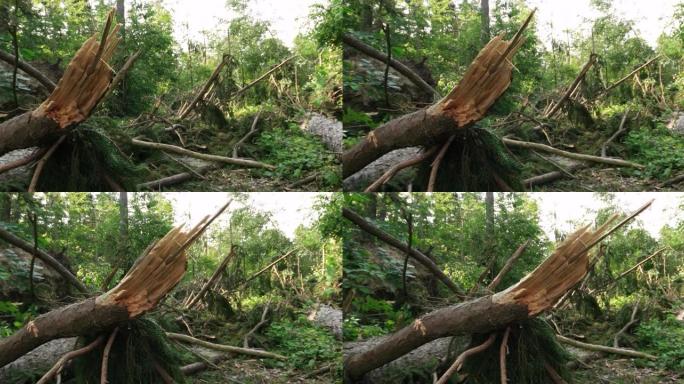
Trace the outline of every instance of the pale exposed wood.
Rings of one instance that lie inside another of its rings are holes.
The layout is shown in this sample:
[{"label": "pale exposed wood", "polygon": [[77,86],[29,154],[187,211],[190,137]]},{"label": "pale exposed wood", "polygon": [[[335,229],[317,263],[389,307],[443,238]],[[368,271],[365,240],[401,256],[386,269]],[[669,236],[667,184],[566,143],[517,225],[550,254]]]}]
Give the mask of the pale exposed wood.
[{"label": "pale exposed wood", "polygon": [[347,357],[344,364],[346,374],[353,380],[360,380],[365,373],[384,365],[433,340],[444,337],[473,333],[487,333],[503,328],[511,323],[533,317],[550,308],[569,290],[582,280],[586,274],[592,258],[589,253],[592,247],[650,206],[651,201],[611,228],[608,227],[617,219],[615,215],[595,231],[586,226],[581,228],[566,238],[546,260],[519,282],[504,291],[436,310],[422,316],[401,330],[382,338],[369,349]]},{"label": "pale exposed wood", "polygon": [[580,348],[589,350],[621,355],[638,358],[643,358],[653,360],[657,360],[657,357],[653,355],[628,349],[616,348],[600,345],[592,344],[581,342],[565,337],[561,335],[556,335],[556,338],[561,342]]},{"label": "pale exposed wood", "polygon": [[469,349],[461,353],[454,362],[440,378],[435,384],[443,384],[447,383],[450,378],[455,373],[460,369],[467,358],[475,354],[483,352],[491,346],[495,340],[496,333],[492,333],[487,340],[480,345]]},{"label": "pale exposed wood", "polygon": [[538,150],[581,161],[587,161],[623,167],[628,167],[640,169],[644,169],[646,166],[620,159],[611,158],[607,158],[583,154],[574,153],[565,151],[542,144],[515,140],[507,138],[503,138],[502,140],[505,145],[509,147],[531,149]]},{"label": "pale exposed wood", "polygon": [[261,168],[273,170],[277,167],[271,165],[252,160],[237,158],[233,158],[215,155],[204,154],[188,150],[174,145],[144,141],[132,138],[131,143],[136,146],[147,148],[157,149],[187,156],[198,158],[203,160],[247,167]]},{"label": "pale exposed wood", "polygon": [[277,359],[280,360],[287,360],[287,357],[278,354],[256,349],[244,348],[212,343],[194,338],[190,336],[181,334],[167,332],[166,335],[171,339],[191,343],[219,351],[225,352],[236,353],[260,357]]},{"label": "pale exposed wood", "polygon": [[394,119],[371,132],[356,145],[342,155],[343,171],[343,178],[349,177],[388,152],[401,148],[419,146],[430,147],[443,144],[456,130],[465,128],[484,117],[488,110],[510,85],[513,66],[511,62],[512,57],[523,42],[522,33],[529,23],[534,13],[533,11],[511,41],[505,41],[501,35],[494,38],[486,45],[472,63],[459,83],[447,96],[428,108]]}]

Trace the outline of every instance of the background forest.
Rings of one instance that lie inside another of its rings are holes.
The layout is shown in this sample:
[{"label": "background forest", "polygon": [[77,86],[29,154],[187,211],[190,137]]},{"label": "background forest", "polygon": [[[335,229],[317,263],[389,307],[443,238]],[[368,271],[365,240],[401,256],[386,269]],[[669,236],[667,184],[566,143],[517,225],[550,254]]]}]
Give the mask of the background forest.
[{"label": "background forest", "polygon": [[[681,382],[684,363],[683,301],[684,279],[683,258],[684,218],[680,201],[668,209],[675,218],[669,223],[663,219],[653,234],[654,224],[649,223],[650,231],[639,221],[617,231],[602,243],[588,277],[552,310],[539,316],[556,332],[591,344],[612,345],[615,339],[620,346],[657,355],[657,360],[637,359],[631,360],[615,355],[601,355],[570,346],[562,345],[568,352],[572,370],[563,377],[582,383],[612,382],[669,383]],[[600,226],[614,212],[626,217],[625,201],[612,194],[596,194],[597,208],[586,211],[578,221],[571,224],[569,233],[559,228],[552,212],[539,209],[544,194],[441,193],[437,194],[379,194],[347,194],[343,207],[360,215],[374,226],[429,257],[470,299],[504,290],[517,282],[550,255],[557,243],[582,224],[593,223]],[[344,233],[344,268],[343,299],[345,352],[373,344],[374,337],[390,334],[410,324],[421,315],[457,302],[454,295],[430,270],[400,249],[389,246],[344,218],[339,226]],[[377,369],[371,376],[374,382],[433,382],[433,373],[441,374],[470,342],[470,336],[434,341],[389,366]],[[489,378],[484,380],[476,367],[488,358],[470,358],[456,382],[472,376],[467,382],[498,382],[498,347],[495,362],[489,362]],[[532,361],[535,352],[549,357],[555,342],[545,341],[528,349],[520,358]],[[518,248],[525,243],[525,248],[502,278],[495,278]],[[649,200],[647,196],[629,197],[633,205],[637,206]],[[542,380],[525,382],[549,382],[545,374]]]},{"label": "background forest", "polygon": [[[684,55],[684,4],[675,5],[674,14],[652,27],[662,31],[656,43],[650,43],[640,35],[635,22],[621,16],[620,8],[628,5],[608,0],[591,0],[594,15],[585,17],[584,22],[562,33],[544,34],[554,27],[554,20],[542,19],[538,12],[524,35],[526,40],[514,57],[513,83],[479,124],[501,137],[544,144],[563,150],[591,155],[619,157],[643,165],[644,169],[611,167],[583,169],[575,162],[546,153],[514,148],[503,156],[512,158],[526,188],[537,188],[533,176],[561,170],[566,180],[538,187],[544,190],[646,190],[676,186],[682,180],[676,178],[684,167],[681,110],[684,106],[682,59]],[[347,147],[356,144],[362,136],[385,122],[431,104],[431,95],[392,68],[387,73],[384,61],[371,59],[357,50],[352,40],[358,40],[380,51],[401,62],[442,95],[446,95],[459,81],[482,47],[493,37],[500,34],[509,40],[533,9],[525,0],[431,1],[386,1],[346,0],[338,3],[345,27],[336,31],[335,38],[345,41],[345,96],[344,119]],[[407,173],[385,188],[404,190],[413,179],[412,174]],[[572,84],[580,84],[556,110],[550,110]],[[360,186],[349,180],[346,190],[360,190]],[[634,3],[629,7],[650,7],[647,3]]]},{"label": "background forest", "polygon": [[[101,181],[104,173],[129,190],[150,189],[143,182],[193,169],[206,171],[206,163],[180,156],[181,164],[158,151],[133,147],[130,138],[139,138],[181,146],[190,150],[228,156],[238,142],[242,155],[275,166],[271,169],[212,170],[210,179],[191,181],[183,190],[279,190],[308,177],[309,181],[291,187],[331,190],[339,184],[333,135],[328,126],[316,127],[316,121],[330,124],[340,104],[341,74],[338,48],[321,41],[316,23],[327,10],[319,4],[311,8],[307,30],[300,31],[291,46],[287,46],[271,29],[269,22],[256,19],[252,14],[249,0],[226,1],[226,10],[216,10],[216,15],[226,13],[233,15],[216,30],[205,30],[199,35],[190,33],[187,23],[181,35],[174,30],[174,14],[159,0],[108,1],[54,0],[1,0],[0,8],[0,50],[29,63],[56,83],[75,53],[90,36],[101,33],[108,12],[115,5],[122,40],[110,64],[117,71],[138,51],[139,56],[118,87],[112,90],[90,119],[53,155],[62,161],[50,161],[38,189],[81,190],[112,190],[112,184]],[[32,108],[44,99],[45,93],[35,80],[21,71],[15,76],[13,65],[0,62],[0,122]],[[176,116],[200,90],[218,67],[218,77],[187,119]],[[21,181],[10,178],[5,189],[25,189]],[[258,130],[243,143],[239,140],[252,130]],[[282,67],[273,72],[268,71],[282,62]],[[96,161],[97,167],[90,167],[91,158]]]},{"label": "background forest", "polygon": [[[296,378],[300,382],[330,382],[341,374],[340,358],[341,313],[335,330],[334,304],[339,296],[341,273],[341,240],[328,230],[332,214],[328,207],[331,195],[320,194],[310,208],[311,223],[288,229],[280,228],[271,212],[255,208],[246,195],[234,194],[229,214],[217,220],[202,238],[189,249],[187,271],[180,283],[157,309],[145,316],[169,332],[187,333],[215,343],[263,349],[287,357],[286,361],[235,354],[226,359],[226,355],[206,350],[198,351],[209,358],[224,357],[207,371],[177,382],[237,381],[242,382],[288,382]],[[172,202],[177,197],[151,193],[122,194],[102,193],[56,194],[0,194],[0,227],[32,243],[35,230],[38,248],[51,253],[91,290],[101,293],[115,286],[149,245],[164,235],[179,221],[186,220],[174,210],[187,211],[181,200]],[[4,244],[0,248],[0,337],[8,337],[37,315],[72,302],[76,295],[59,275],[39,261],[33,264],[30,254]],[[0,370],[1,381],[15,383],[34,382],[49,368],[34,362],[22,369]],[[197,352],[175,342],[170,345],[177,354],[177,365],[189,364],[198,360]],[[202,299],[188,303],[190,297],[198,292],[213,275],[218,277]],[[113,382],[130,382],[112,377]],[[134,372],[130,367],[122,370]]]}]

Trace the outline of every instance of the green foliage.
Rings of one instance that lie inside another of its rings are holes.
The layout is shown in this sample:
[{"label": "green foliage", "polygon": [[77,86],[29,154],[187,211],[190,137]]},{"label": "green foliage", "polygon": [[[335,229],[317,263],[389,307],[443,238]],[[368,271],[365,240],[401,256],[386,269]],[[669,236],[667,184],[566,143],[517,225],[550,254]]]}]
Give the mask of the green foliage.
[{"label": "green foliage", "polygon": [[684,330],[681,325],[681,321],[676,318],[673,314],[669,314],[665,319],[659,319],[655,318],[641,323],[637,328],[636,333],[639,338],[639,344],[647,351],[659,357],[656,361],[643,362],[644,365],[654,366],[680,371],[684,368]]},{"label": "green foliage", "polygon": [[286,364],[295,368],[313,370],[323,362],[332,361],[341,363],[341,344],[335,340],[329,331],[315,326],[308,321],[304,315],[300,315],[294,320],[282,320],[274,322],[270,325],[266,333],[273,344],[273,350],[288,357],[288,361],[284,363],[279,362],[276,364]]},{"label": "green foliage", "polygon": [[339,168],[335,160],[335,155],[329,152],[321,142],[309,135],[303,133],[297,124],[291,123],[285,128],[277,127],[262,133],[257,141],[257,145],[266,154],[265,162],[276,165],[277,169],[272,174],[293,181],[306,177],[311,172],[316,171],[321,173],[324,183],[323,189],[334,189],[340,184]]},{"label": "green foliage", "polygon": [[[145,318],[141,318],[130,321],[126,324],[119,327],[119,331],[115,339],[110,352],[108,370],[108,380],[113,383],[130,384],[160,384],[165,383],[154,366],[155,362],[164,370],[178,383],[185,383],[184,376],[180,370],[181,359],[179,353],[170,346],[170,342],[163,330],[155,321]],[[91,384],[99,382],[101,370],[100,371],[104,344],[96,350],[74,360],[76,376],[76,382],[80,384]],[[94,338],[84,338],[83,345],[93,342]]]},{"label": "green foliage", "polygon": [[359,318],[353,315],[344,317],[343,326],[343,336],[345,341],[355,341],[384,335],[388,333],[388,329],[382,327],[376,324],[362,324]]},{"label": "green foliage", "polygon": [[[646,166],[646,169],[642,171],[638,170],[634,171],[635,174],[649,178],[654,178],[660,180],[665,180],[674,176],[680,170],[684,167],[684,138],[675,135],[660,124],[656,129],[641,128],[630,131],[624,141],[630,159]],[[669,149],[663,152],[663,148]]]},{"label": "green foliage", "polygon": [[[568,380],[568,371],[565,365],[569,359],[569,355],[557,341],[553,329],[543,320],[534,318],[523,322],[510,325],[511,330],[508,341],[508,352],[506,356],[507,373],[510,382],[519,383],[542,384],[548,383],[548,373],[544,364],[549,365],[565,379]],[[464,364],[463,371],[468,373],[468,381],[475,383],[495,383],[500,379],[499,362],[499,347],[502,341],[504,331],[499,331],[493,345],[483,352],[469,357]],[[490,335],[474,335],[470,347],[482,344]]]}]

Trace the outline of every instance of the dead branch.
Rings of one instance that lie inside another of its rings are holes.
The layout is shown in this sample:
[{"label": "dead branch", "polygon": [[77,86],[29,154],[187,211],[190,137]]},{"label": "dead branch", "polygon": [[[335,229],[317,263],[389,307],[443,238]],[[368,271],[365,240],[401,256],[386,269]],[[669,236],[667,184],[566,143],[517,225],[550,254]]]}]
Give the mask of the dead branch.
[{"label": "dead branch", "polygon": [[465,361],[469,356],[477,354],[482,352],[487,349],[492,345],[495,340],[496,333],[492,333],[487,340],[480,345],[469,349],[461,353],[454,362],[440,378],[435,384],[445,384],[451,377],[456,372],[460,369]]},{"label": "dead branch", "polygon": [[258,131],[257,126],[258,121],[261,114],[260,110],[255,117],[249,131],[243,138],[239,140],[237,144],[234,146],[232,154],[233,158],[239,158],[238,152],[241,146]]},{"label": "dead branch", "polygon": [[260,321],[246,334],[245,335],[243,339],[243,347],[245,348],[249,348],[249,340],[252,335],[260,328],[267,323],[266,317],[268,313],[269,307],[268,303],[264,308],[263,312],[262,313]]},{"label": "dead branch", "polygon": [[384,63],[389,63],[389,65],[407,78],[427,94],[432,96],[435,101],[442,97],[437,90],[436,90],[421,77],[408,67],[396,59],[390,58],[382,52],[372,47],[357,39],[349,34],[344,34],[342,37],[343,43],[371,57]]},{"label": "dead branch", "polygon": [[[16,149],[20,149],[35,146],[41,146],[59,136],[66,134],[69,129],[86,120],[108,90],[113,76],[113,71],[107,62],[110,60],[119,42],[119,38],[115,35],[118,25],[112,33],[99,42],[96,34],[84,43],[67,67],[64,75],[52,93],[38,108],[13,118],[0,124],[0,155]],[[87,71],[83,68],[92,69]],[[96,52],[100,52],[99,57]]]},{"label": "dead branch", "polygon": [[501,342],[499,354],[500,370],[501,384],[508,384],[507,372],[506,365],[506,358],[508,346],[508,340],[510,333],[511,328],[508,326],[504,334],[502,342]]},{"label": "dead branch", "polygon": [[110,85],[109,89],[111,90],[115,89],[118,85],[125,77],[128,72],[132,67],[139,57],[143,51],[139,50],[131,56],[128,59],[122,67],[117,73]]},{"label": "dead branch", "polygon": [[67,136],[61,136],[48,150],[41,158],[37,163],[36,167],[34,171],[33,176],[28,189],[28,193],[32,193],[36,192],[37,184],[44,167],[49,159],[63,142],[64,142]]},{"label": "dead branch", "polygon": [[527,240],[527,241],[518,247],[517,249],[512,255],[506,262],[504,266],[488,286],[488,289],[493,292],[500,283],[505,275],[511,270],[514,263],[523,253],[526,248],[529,244],[531,240]]},{"label": "dead branch", "polygon": [[271,69],[258,78],[242,88],[230,96],[231,99],[236,97],[240,95],[261,81],[269,76],[269,75],[277,70],[296,57],[296,55],[293,55]]},{"label": "dead branch", "polygon": [[29,253],[33,254],[44,263],[58,273],[68,282],[82,293],[88,293],[91,291],[80,281],[65,267],[48,253],[40,249],[34,249],[34,245],[16,236],[0,226],[0,239],[1,239]]},{"label": "dead branch", "polygon": [[7,163],[0,165],[0,174],[27,165],[31,163],[35,160],[43,156],[47,150],[47,148],[41,148],[37,149],[27,156],[17,160]]},{"label": "dead branch", "polygon": [[192,151],[173,145],[153,142],[149,142],[136,139],[132,139],[131,142],[134,146],[161,150],[209,161],[242,166],[246,167],[263,168],[273,170],[277,167],[271,165],[252,160],[220,156],[216,155],[204,154]]},{"label": "dead branch", "polygon": [[629,79],[646,67],[660,58],[661,55],[658,55],[640,66],[634,70],[624,77],[614,83],[599,93],[595,98],[598,99],[604,96],[609,93],[609,92]]},{"label": "dead branch", "polygon": [[619,275],[615,279],[599,288],[593,292],[599,291],[610,288],[616,284],[618,280],[622,279],[624,277],[638,268],[642,265],[661,253],[668,248],[664,247],[659,249],[652,254],[646,257],[630,268]]},{"label": "dead branch", "polygon": [[565,337],[561,335],[556,335],[556,337],[560,342],[584,349],[589,350],[621,355],[633,357],[638,358],[644,358],[656,361],[657,357],[653,355],[628,349],[608,347],[606,346],[591,344],[581,342]]},{"label": "dead branch", "polygon": [[638,300],[634,306],[630,319],[620,331],[614,336],[613,347],[616,348],[620,348],[619,343],[619,338],[633,325],[639,320],[635,318],[638,310],[639,304]]},{"label": "dead branch", "polygon": [[592,258],[588,251],[599,242],[649,207],[652,200],[627,218],[609,229],[618,216],[613,216],[604,225],[592,231],[589,226],[584,226],[569,236],[559,245],[551,256],[545,260],[533,271],[516,284],[501,292],[432,311],[415,320],[408,326],[390,335],[383,337],[371,348],[346,358],[344,364],[347,375],[353,380],[358,380],[366,373],[398,358],[430,341],[448,336],[477,333],[487,333],[504,327],[513,322],[531,318],[552,307],[567,291],[571,289],[587,275]]},{"label": "dead branch", "polygon": [[229,55],[224,55],[221,61],[212,74],[199,91],[187,107],[179,112],[178,117],[181,120],[186,118],[195,107],[200,100],[204,98],[206,94],[209,89],[215,82],[224,66],[227,64]]},{"label": "dead branch", "polygon": [[108,384],[108,363],[110,351],[117,334],[119,330],[119,327],[116,327],[112,332],[109,337],[105,346],[103,353],[101,368],[101,375],[100,384]]},{"label": "dead branch", "polygon": [[627,110],[623,116],[620,124],[618,129],[602,146],[601,153],[601,157],[607,157],[607,148],[610,143],[611,143],[622,134],[626,131],[625,126],[626,121],[629,113],[629,109],[627,109]]},{"label": "dead branch", "polygon": [[190,336],[181,334],[167,332],[166,334],[170,339],[198,345],[211,349],[224,352],[236,353],[266,358],[271,358],[281,360],[287,360],[287,357],[278,354],[256,349],[244,348],[212,343],[194,338]]},{"label": "dead branch", "polygon": [[586,74],[596,61],[597,55],[592,53],[588,61],[582,69],[579,74],[558,102],[553,106],[549,112],[544,115],[544,118],[551,118],[558,112],[565,102],[565,101],[569,99],[571,94],[577,89],[580,84],[585,78]]},{"label": "dead branch", "polygon": [[433,146],[432,148],[412,158],[406,160],[394,165],[388,170],[379,178],[368,187],[366,188],[364,192],[375,192],[379,190],[382,186],[388,182],[400,171],[406,168],[419,164],[433,156],[437,151],[441,147],[437,146]]},{"label": "dead branch", "polygon": [[[561,171],[553,171],[548,173],[526,179],[523,181],[523,185],[528,189],[530,189],[536,186],[542,185],[553,182],[564,177],[568,173]],[[589,167],[585,164],[581,163],[577,163],[570,166],[565,169],[569,172],[573,172]]]},{"label": "dead branch", "polygon": [[219,168],[216,164],[209,165],[203,166],[190,172],[186,172],[167,177],[152,181],[143,183],[137,185],[137,190],[160,190],[165,187],[174,185],[179,184],[192,179],[196,177],[197,173],[202,175],[208,172]]},{"label": "dead branch", "polygon": [[160,240],[149,247],[147,251],[139,258],[117,286],[104,294],[53,310],[39,316],[10,336],[0,340],[0,367],[4,366],[37,347],[52,339],[98,333],[110,329],[118,324],[137,317],[156,306],[159,301],[181,280],[186,268],[186,256],[185,251],[228,206],[229,202],[210,218],[206,217],[194,227],[188,228],[181,226],[176,227]]},{"label": "dead branch", "polygon": [[457,135],[452,135],[444,145],[443,145],[431,166],[431,170],[428,183],[427,192],[434,192],[434,190],[440,165],[444,158],[449,148],[455,139]]},{"label": "dead branch", "polygon": [[390,121],[371,132],[357,144],[342,155],[343,171],[343,179],[353,175],[381,156],[398,148],[421,146],[428,148],[437,145],[443,145],[448,138],[460,129],[464,129],[485,116],[486,112],[511,84],[513,65],[510,60],[522,43],[522,32],[528,25],[534,13],[534,10],[511,41],[505,41],[501,35],[496,37],[484,47],[468,69],[459,84],[444,98],[432,106]]},{"label": "dead branch", "polygon": [[295,250],[296,249],[293,249],[281,256],[276,259],[254,274],[248,278],[242,283],[240,285],[238,289],[239,290],[243,288],[251,281],[262,274],[281,261],[294,254]]},{"label": "dead branch", "polygon": [[557,155],[582,161],[587,161],[623,167],[628,167],[640,169],[645,169],[643,165],[619,159],[611,158],[606,158],[583,154],[568,152],[552,147],[543,144],[519,141],[507,138],[503,138],[502,141],[505,145],[509,147],[531,149],[552,153]]},{"label": "dead branch", "polygon": [[20,69],[38,81],[44,87],[50,92],[54,91],[56,84],[50,79],[38,70],[24,61],[20,60],[17,61],[15,56],[0,50],[0,59],[14,66],[15,65]]},{"label": "dead branch", "polygon": [[86,354],[90,352],[96,348],[104,342],[104,337],[105,336],[101,335],[85,347],[69,352],[60,358],[56,364],[44,375],[41,378],[36,384],[46,384],[54,377],[63,369],[67,362],[79,356]]},{"label": "dead branch", "polygon": [[403,243],[364,219],[355,212],[347,208],[343,208],[343,216],[352,222],[364,231],[374,236],[393,247],[403,252],[408,253],[414,259],[422,264],[429,270],[459,298],[465,297],[465,292],[455,283],[428,257],[421,252],[414,248],[409,248],[407,244]]},{"label": "dead branch", "polygon": [[206,292],[213,287],[216,282],[223,272],[228,263],[235,255],[235,249],[231,248],[230,252],[226,255],[222,261],[213,273],[209,280],[204,285],[200,290],[197,295],[195,295],[191,301],[186,305],[184,309],[187,310],[191,309],[193,306],[201,300]]}]

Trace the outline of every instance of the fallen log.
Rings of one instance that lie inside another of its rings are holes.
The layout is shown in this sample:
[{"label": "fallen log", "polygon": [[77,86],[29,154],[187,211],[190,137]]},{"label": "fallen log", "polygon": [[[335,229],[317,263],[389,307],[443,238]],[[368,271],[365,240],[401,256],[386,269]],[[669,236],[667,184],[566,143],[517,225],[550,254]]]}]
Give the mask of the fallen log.
[{"label": "fallen log", "polygon": [[195,107],[200,100],[204,98],[209,89],[214,83],[218,77],[221,71],[228,62],[228,56],[224,55],[221,61],[214,71],[210,77],[205,83],[200,90],[193,99],[178,115],[179,119],[185,119]]},{"label": "fallen log", "polygon": [[231,99],[236,97],[240,95],[258,83],[283,66],[296,57],[296,55],[293,55],[272,68],[261,76],[247,85],[243,87],[230,96]]},{"label": "fallen log", "polygon": [[[422,78],[412,70],[398,60],[390,58],[389,65],[407,78],[427,94],[432,96],[434,100],[438,100],[441,96],[438,91],[431,86]],[[368,45],[349,34],[344,34],[342,37],[343,43],[367,55],[384,63],[388,63],[388,56],[382,52]]]},{"label": "fallen log", "polygon": [[135,146],[146,148],[156,149],[196,158],[209,161],[241,166],[248,167],[261,168],[273,170],[277,167],[271,165],[252,160],[238,158],[234,158],[215,155],[205,154],[188,150],[174,145],[153,142],[149,142],[136,139],[132,139],[131,143]]},{"label": "fallen log", "polygon": [[627,75],[622,78],[611,85],[597,95],[596,100],[606,95],[612,90],[623,83],[636,74],[660,58],[660,54],[638,67]]},{"label": "fallen log", "polygon": [[607,149],[609,144],[611,143],[626,131],[625,126],[626,121],[629,113],[629,109],[628,109],[623,116],[621,122],[617,131],[607,140],[603,143],[601,151],[601,157],[607,157]]},{"label": "fallen log", "polygon": [[235,256],[235,251],[232,247],[230,251],[224,258],[218,267],[213,273],[209,280],[204,285],[197,294],[190,301],[184,308],[186,310],[190,309],[198,302],[202,299],[204,295],[216,282],[223,272],[227,265],[230,260]]},{"label": "fallen log", "polygon": [[542,151],[569,158],[582,161],[586,161],[624,167],[628,167],[640,169],[645,169],[644,165],[639,164],[619,159],[611,158],[607,158],[583,154],[569,152],[558,149],[557,148],[538,143],[526,142],[515,140],[507,138],[503,138],[502,141],[505,145],[509,147],[530,149]]},{"label": "fallen log", "polygon": [[[33,254],[48,266],[57,272],[70,284],[83,293],[88,293],[91,291],[79,280],[63,265],[51,255],[40,249],[35,249],[33,244],[31,244],[8,231],[0,226],[0,239],[1,239],[31,254]],[[0,364],[1,367],[4,364]]]},{"label": "fallen log", "polygon": [[0,50],[0,60],[4,61],[13,66],[16,65],[20,69],[38,81],[42,85],[50,92],[53,92],[57,85],[50,79],[38,70],[29,64],[21,60],[17,60],[15,56],[9,53]]},{"label": "fallen log", "polygon": [[281,360],[287,360],[287,357],[278,354],[256,349],[244,348],[212,343],[194,338],[190,336],[181,334],[167,332],[166,334],[169,339],[181,341],[188,343],[191,343],[219,351],[232,353],[236,353],[266,358],[271,358]]},{"label": "fallen log", "polygon": [[589,226],[584,226],[569,236],[559,245],[551,256],[544,261],[532,272],[517,283],[504,291],[433,311],[414,320],[412,324],[384,338],[377,344],[367,351],[347,357],[344,362],[345,372],[350,380],[359,380],[368,372],[398,358],[430,341],[447,336],[477,333],[485,333],[504,328],[511,323],[531,318],[552,307],[566,292],[574,287],[588,273],[592,258],[588,254],[592,248],[611,233],[625,224],[651,205],[652,201],[609,230],[609,226],[616,220],[617,216],[613,216],[605,224],[593,231]]},{"label": "fallen log", "polygon": [[[530,189],[536,186],[538,186],[553,182],[567,176],[567,173],[562,171],[554,171],[529,178],[524,180],[523,183],[526,189]],[[583,163],[576,163],[566,168],[566,171],[571,172],[577,171],[589,167]]]},{"label": "fallen log", "polygon": [[56,137],[66,134],[73,127],[86,120],[108,90],[113,77],[113,71],[108,63],[114,53],[120,39],[117,35],[120,25],[115,26],[110,34],[109,28],[114,15],[111,11],[100,42],[95,34],[83,44],[67,67],[64,75],[48,98],[36,109],[13,118],[0,124],[0,155],[13,150],[42,145],[48,142],[54,141]]},{"label": "fallen log", "polygon": [[556,335],[556,337],[560,342],[580,348],[589,350],[609,353],[622,355],[631,357],[642,358],[653,360],[657,360],[656,356],[645,353],[627,349],[610,347],[606,346],[586,343],[581,342],[565,337],[561,335]]},{"label": "fallen log", "polygon": [[137,190],[160,190],[165,187],[174,185],[179,184],[197,177],[197,173],[203,175],[212,170],[219,169],[218,165],[207,165],[196,169],[192,172],[186,172],[174,175],[151,181],[143,183],[137,185]]},{"label": "fallen log", "polygon": [[248,133],[236,143],[233,149],[232,156],[234,158],[239,158],[239,150],[242,145],[258,131],[257,126],[258,121],[261,114],[260,110],[255,117]]},{"label": "fallen log", "polygon": [[410,248],[405,244],[365,220],[359,215],[353,211],[347,208],[343,208],[343,216],[352,222],[366,232],[376,237],[389,245],[409,254],[410,256],[423,265],[429,270],[456,295],[461,298],[466,296],[465,291],[455,283],[428,257],[421,252],[414,248]]},{"label": "fallen log", "polygon": [[523,42],[522,34],[534,14],[534,10],[511,41],[505,41],[501,35],[496,37],[485,46],[470,66],[460,82],[447,96],[428,108],[392,120],[371,132],[356,145],[342,155],[343,171],[343,178],[349,177],[388,152],[401,148],[418,146],[429,147],[443,144],[452,135],[484,117],[487,111],[511,84],[513,65],[511,59]]},{"label": "fallen log", "polygon": [[181,280],[186,268],[186,256],[185,251],[204,231],[211,222],[228,207],[227,203],[212,218],[206,217],[194,227],[190,228],[179,226],[171,230],[161,239],[147,249],[117,286],[105,293],[46,313],[30,321],[23,327],[12,335],[0,340],[0,367],[4,366],[39,346],[53,339],[99,333],[110,329],[118,324],[137,317],[151,309]]}]

